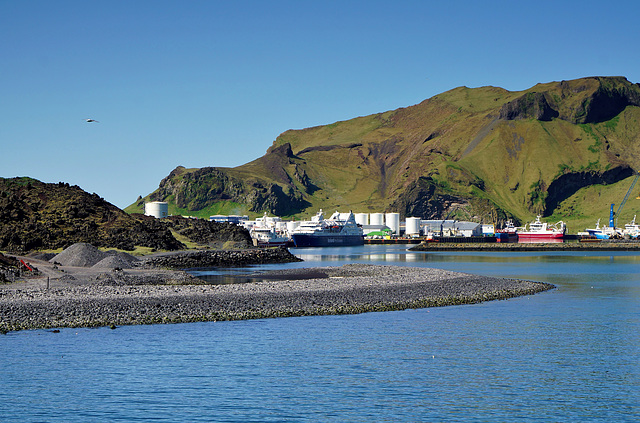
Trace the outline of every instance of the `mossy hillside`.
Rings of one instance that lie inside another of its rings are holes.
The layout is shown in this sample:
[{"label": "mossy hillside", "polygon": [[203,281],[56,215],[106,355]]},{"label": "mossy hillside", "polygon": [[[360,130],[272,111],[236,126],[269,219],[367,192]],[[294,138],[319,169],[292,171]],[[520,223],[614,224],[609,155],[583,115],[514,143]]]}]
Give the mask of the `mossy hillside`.
[{"label": "mossy hillside", "polygon": [[[583,230],[588,227],[593,228],[599,218],[601,226],[609,226],[610,205],[614,203],[614,211],[617,211],[621,203],[632,184],[635,177],[633,176],[610,185],[594,185],[581,189],[562,203],[548,219],[552,221],[562,220],[569,223],[569,230],[575,233]],[[637,198],[640,194],[640,182],[630,194],[626,203],[615,218],[617,227],[622,227],[633,219],[636,214],[640,219],[640,202]]]},{"label": "mossy hillside", "polygon": [[568,124],[562,121],[544,122],[531,119],[524,121],[502,122],[495,128],[490,137],[485,138],[476,148],[465,157],[458,161],[458,165],[474,174],[485,183],[485,191],[495,196],[496,201],[520,216],[524,216],[535,210],[535,205],[544,206],[540,198],[535,196],[535,191],[544,191],[559,174],[567,170],[583,170],[589,167],[600,171],[598,164],[601,160],[601,152],[591,152],[584,148],[585,141],[580,145],[574,142],[568,143],[559,140],[566,140],[566,132],[575,139],[579,129],[568,130]]},{"label": "mossy hillside", "polygon": [[183,246],[173,238],[167,230],[153,221],[129,215],[95,194],[87,193],[77,186],[71,186],[67,183],[47,184],[33,179],[17,178],[8,179],[0,178],[0,249],[21,252],[39,249],[47,250],[65,247],[77,242],[90,242],[96,246],[118,248],[132,250],[136,245],[159,249],[179,249]]},{"label": "mossy hillside", "polygon": [[274,147],[288,143],[291,145],[294,155],[307,147],[332,146],[353,143],[366,137],[368,137],[377,130],[384,126],[388,119],[388,115],[393,112],[386,113],[356,118],[345,121],[336,122],[331,124],[298,130],[289,130],[280,135],[274,143]]},{"label": "mossy hillside", "polygon": [[251,245],[248,231],[234,225],[177,217],[158,219],[138,214],[128,214],[103,199],[96,194],[89,194],[78,187],[63,183],[52,184],[24,178],[0,179],[0,250],[21,253],[37,250],[46,251],[62,249],[79,242],[86,242],[100,248],[131,251],[172,250],[184,249],[185,245],[176,239],[173,233],[181,234],[181,239],[190,239],[190,245],[210,246],[214,248],[229,241],[245,247]]},{"label": "mossy hillside", "polygon": [[[410,210],[426,213],[423,218],[437,218],[462,208],[475,219],[489,220],[494,216],[512,217],[523,222],[531,221],[539,213],[550,217],[584,187],[601,184],[606,192],[612,184],[627,178],[640,166],[639,122],[640,88],[622,78],[595,78],[539,84],[525,91],[511,92],[498,87],[456,88],[409,107],[312,128],[287,131],[277,138],[264,156],[237,168],[220,170],[216,177],[226,185],[224,196],[198,195],[213,204],[228,201],[248,205],[252,213],[264,210],[274,213],[282,200],[289,204],[285,216],[302,217],[315,213],[319,208],[361,211],[397,211],[404,215]],[[190,190],[156,192],[154,198],[179,198]],[[415,184],[421,178],[433,181],[438,188],[434,191],[428,184]],[[175,174],[176,185],[187,176],[183,171]],[[248,189],[263,193],[253,198],[247,194]],[[584,210],[575,210],[575,216],[595,213]],[[203,192],[201,187],[190,192]]]}]

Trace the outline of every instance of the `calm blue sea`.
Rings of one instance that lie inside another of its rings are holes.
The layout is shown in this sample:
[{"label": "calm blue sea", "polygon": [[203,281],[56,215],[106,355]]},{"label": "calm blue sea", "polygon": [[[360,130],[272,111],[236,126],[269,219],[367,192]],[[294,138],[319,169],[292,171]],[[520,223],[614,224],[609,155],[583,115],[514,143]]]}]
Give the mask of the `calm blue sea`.
[{"label": "calm blue sea", "polygon": [[14,332],[0,337],[0,422],[432,422],[591,421],[640,422],[640,255],[633,253],[411,253],[403,246],[366,246],[329,249],[291,249],[306,262],[275,266],[257,266],[251,270],[337,265],[353,262],[435,267],[487,275],[547,281],[558,286],[555,290],[527,297],[472,305],[343,316],[324,316],[242,321],[88,329],[62,329],[60,334],[45,330]]}]

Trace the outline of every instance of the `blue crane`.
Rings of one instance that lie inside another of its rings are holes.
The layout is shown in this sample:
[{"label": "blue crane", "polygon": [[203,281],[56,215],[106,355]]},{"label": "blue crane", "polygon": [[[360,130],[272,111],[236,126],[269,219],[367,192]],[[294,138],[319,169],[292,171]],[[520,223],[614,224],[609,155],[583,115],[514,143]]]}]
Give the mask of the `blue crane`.
[{"label": "blue crane", "polygon": [[628,198],[640,176],[640,172],[638,172],[635,177],[631,185],[622,201],[614,214],[614,205],[615,204],[611,203],[609,227],[615,228],[615,218],[620,212],[626,203]]}]

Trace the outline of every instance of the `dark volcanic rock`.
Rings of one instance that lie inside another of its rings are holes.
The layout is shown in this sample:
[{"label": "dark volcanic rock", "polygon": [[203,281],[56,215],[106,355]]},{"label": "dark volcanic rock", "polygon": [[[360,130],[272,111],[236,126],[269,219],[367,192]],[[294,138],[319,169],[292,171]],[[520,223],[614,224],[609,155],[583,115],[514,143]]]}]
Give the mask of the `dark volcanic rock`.
[{"label": "dark volcanic rock", "polygon": [[504,104],[499,113],[499,118],[507,120],[524,119],[533,118],[542,121],[548,121],[559,116],[559,112],[552,108],[549,103],[545,93],[528,93],[508,103]]},{"label": "dark volcanic rock", "polygon": [[436,219],[444,217],[449,206],[453,203],[467,203],[464,199],[452,196],[441,191],[433,179],[429,177],[420,177],[416,181],[409,185],[403,193],[393,205],[391,209],[398,210],[403,216],[409,216],[420,217],[424,219]]},{"label": "dark volcanic rock", "polygon": [[200,219],[192,219],[179,216],[172,216],[162,220],[163,224],[168,225],[181,235],[185,236],[194,242],[203,245],[215,246],[230,241],[234,243],[235,248],[248,248],[252,246],[252,240],[249,233],[244,227],[229,223],[224,223],[216,222]]},{"label": "dark volcanic rock", "polygon": [[4,255],[0,252],[0,283],[3,283],[12,281],[22,273],[20,268],[21,263],[13,257],[9,257]]},{"label": "dark volcanic rock", "polygon": [[[632,90],[628,85],[626,78],[610,78],[609,80],[602,78],[598,78],[600,85],[590,98],[586,99],[581,106],[584,108],[584,119],[575,123],[593,123],[606,121],[616,116],[628,106],[640,106],[640,93],[637,88],[638,84]],[[620,80],[620,84],[613,84],[610,80]]]},{"label": "dark volcanic rock", "polygon": [[199,220],[178,218],[165,220],[139,214],[130,215],[96,195],[87,193],[80,188],[65,183],[47,184],[28,178],[18,178],[8,179],[0,178],[0,250],[24,253],[39,249],[52,249],[65,248],[76,243],[85,242],[100,247],[133,250],[137,245],[157,250],[182,250],[186,246],[178,241],[170,231],[174,229],[195,242],[210,243],[214,241],[222,243],[228,240],[237,242],[236,249],[251,245],[249,233],[244,228],[232,228],[225,225]]},{"label": "dark volcanic rock", "polygon": [[252,264],[296,262],[301,260],[289,252],[288,248],[282,247],[276,248],[265,248],[234,251],[216,251],[204,250],[188,251],[177,253],[171,253],[155,255],[144,259],[143,262],[145,266],[173,269],[198,268],[201,267],[234,267]]}]

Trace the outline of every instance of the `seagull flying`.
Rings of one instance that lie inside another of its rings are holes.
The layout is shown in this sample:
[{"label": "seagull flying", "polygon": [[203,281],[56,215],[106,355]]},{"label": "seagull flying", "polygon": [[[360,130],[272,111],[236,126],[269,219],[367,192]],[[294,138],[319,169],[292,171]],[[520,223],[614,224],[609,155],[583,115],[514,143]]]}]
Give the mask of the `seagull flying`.
[{"label": "seagull flying", "polygon": [[89,118],[88,118],[84,120],[87,122],[90,123],[99,123],[99,121]]}]

